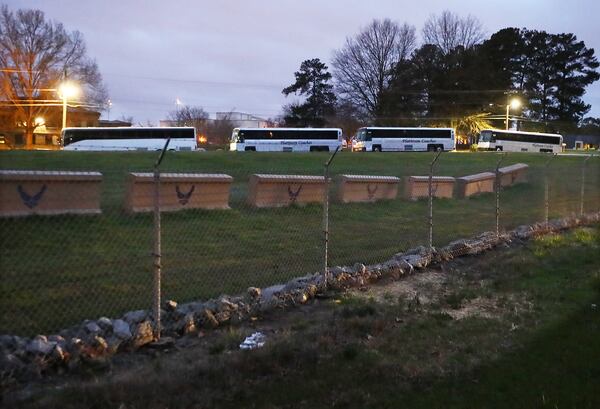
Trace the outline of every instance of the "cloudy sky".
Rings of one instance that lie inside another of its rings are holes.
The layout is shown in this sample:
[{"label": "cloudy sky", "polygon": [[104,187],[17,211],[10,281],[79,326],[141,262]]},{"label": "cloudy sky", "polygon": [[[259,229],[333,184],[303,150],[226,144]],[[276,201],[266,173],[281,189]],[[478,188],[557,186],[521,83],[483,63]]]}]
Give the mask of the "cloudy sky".
[{"label": "cloudy sky", "polygon": [[[280,90],[293,81],[293,74],[302,60],[317,57],[328,63],[334,49],[341,47],[346,36],[352,35],[374,18],[389,18],[414,25],[419,32],[427,17],[447,9],[462,15],[470,14],[480,19],[488,34],[509,26],[541,29],[551,32],[573,32],[590,47],[600,50],[600,2],[593,0],[460,0],[425,0],[413,1],[391,0],[305,0],[299,1],[277,0],[250,1],[158,0],[104,0],[100,1],[68,0],[1,0],[12,8],[35,8],[43,10],[49,17],[61,22],[70,30],[79,30],[84,34],[90,56],[96,59],[108,87],[113,105],[109,117],[133,116],[136,122],[157,122],[174,109],[177,97],[187,105],[201,106],[208,112],[237,110],[265,117],[276,117],[286,100]],[[584,100],[592,105],[591,115],[600,117],[600,82],[589,88]]]}]

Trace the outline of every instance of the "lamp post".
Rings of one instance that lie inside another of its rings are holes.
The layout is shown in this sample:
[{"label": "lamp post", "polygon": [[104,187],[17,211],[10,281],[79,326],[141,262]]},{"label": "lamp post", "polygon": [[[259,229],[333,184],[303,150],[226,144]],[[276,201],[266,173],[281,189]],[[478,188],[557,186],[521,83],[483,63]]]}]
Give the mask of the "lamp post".
[{"label": "lamp post", "polygon": [[67,110],[67,102],[68,98],[71,98],[77,95],[79,91],[77,87],[74,83],[68,82],[64,82],[58,87],[60,97],[62,98],[63,104],[62,127],[62,129],[66,128]]},{"label": "lamp post", "polygon": [[519,99],[515,98],[513,98],[506,106],[506,125],[505,129],[508,130],[509,128],[509,116],[510,108],[516,109],[520,107],[521,103]]}]

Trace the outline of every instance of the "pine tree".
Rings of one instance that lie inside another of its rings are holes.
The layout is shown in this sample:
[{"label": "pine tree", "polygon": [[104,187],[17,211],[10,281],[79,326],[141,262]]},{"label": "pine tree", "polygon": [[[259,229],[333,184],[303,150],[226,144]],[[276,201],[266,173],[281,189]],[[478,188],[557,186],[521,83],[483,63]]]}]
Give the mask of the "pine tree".
[{"label": "pine tree", "polygon": [[287,126],[303,126],[318,127],[323,126],[327,123],[327,119],[335,114],[336,97],[333,91],[333,85],[328,82],[331,80],[331,74],[327,71],[328,67],[317,58],[303,61],[299,71],[295,72],[296,81],[291,85],[283,89],[282,93],[287,96],[291,94],[299,95],[305,97],[304,103],[292,103],[284,108],[284,119]]}]

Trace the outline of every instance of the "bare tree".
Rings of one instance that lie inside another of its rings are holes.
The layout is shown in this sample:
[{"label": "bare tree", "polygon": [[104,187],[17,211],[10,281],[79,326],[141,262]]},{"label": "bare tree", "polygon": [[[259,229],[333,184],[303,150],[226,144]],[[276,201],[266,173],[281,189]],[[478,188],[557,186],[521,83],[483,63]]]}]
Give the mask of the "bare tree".
[{"label": "bare tree", "polygon": [[457,47],[461,46],[465,48],[469,48],[481,42],[485,39],[485,34],[482,25],[478,19],[470,15],[466,17],[461,17],[456,14],[446,10],[440,15],[431,15],[425,23],[422,31],[423,39],[426,44],[430,44],[438,46],[444,54],[448,54]]},{"label": "bare tree", "polygon": [[355,106],[346,101],[342,101],[336,105],[336,115],[331,121],[331,125],[341,128],[348,143],[350,143],[358,128],[366,124],[359,118],[360,114]]},{"label": "bare tree", "polygon": [[76,82],[83,90],[83,97],[74,102],[80,106],[102,107],[102,102],[107,100],[107,92],[95,61],[87,57],[85,43],[82,35],[79,31],[69,32],[59,23],[47,20],[43,12],[38,10],[19,10],[13,12],[4,4],[0,9],[0,100],[7,102],[15,109],[17,121],[24,123],[26,144],[31,146],[33,133],[36,127],[35,118],[44,114],[50,106],[60,104],[57,93],[59,82],[66,79]]},{"label": "bare tree", "polygon": [[170,112],[166,117],[171,121],[177,126],[187,126],[194,127],[198,133],[203,132],[209,117],[208,113],[201,107],[187,106],[182,107]]},{"label": "bare tree", "polygon": [[135,124],[134,123],[134,117],[132,116],[127,116],[124,114],[117,120],[129,123],[131,125]]},{"label": "bare tree", "polygon": [[232,115],[232,111],[224,115],[219,116],[213,121],[208,124],[205,131],[207,142],[212,143],[221,144],[225,144],[229,142],[234,126],[234,124],[231,119]]},{"label": "bare tree", "polygon": [[409,58],[416,45],[415,27],[405,24],[401,25],[388,19],[374,20],[354,37],[348,37],[343,48],[334,52],[332,65],[334,69],[335,84],[340,98],[358,107],[369,117],[373,117],[377,111],[381,94],[388,86],[393,74],[394,68],[399,62]]}]

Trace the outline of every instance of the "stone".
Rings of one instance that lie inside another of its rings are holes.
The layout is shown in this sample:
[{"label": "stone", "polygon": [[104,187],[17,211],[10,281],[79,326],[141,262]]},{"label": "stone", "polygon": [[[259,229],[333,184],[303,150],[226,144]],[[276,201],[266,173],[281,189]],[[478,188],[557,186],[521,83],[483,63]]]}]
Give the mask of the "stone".
[{"label": "stone", "polygon": [[57,343],[47,341],[46,337],[42,336],[38,336],[32,340],[28,343],[26,348],[27,352],[34,354],[48,355],[53,350]]},{"label": "stone", "polygon": [[132,335],[129,324],[123,320],[119,319],[113,321],[113,334],[117,337],[122,340],[129,340],[132,336]]},{"label": "stone", "polygon": [[403,256],[403,260],[415,268],[421,268],[426,267],[427,263],[427,259],[420,255],[416,254],[406,254]]},{"label": "stone", "polygon": [[102,330],[98,324],[96,322],[92,321],[90,322],[89,322],[85,325],[85,329],[88,333],[92,334],[96,334],[101,332]]},{"label": "stone", "polygon": [[184,335],[195,332],[197,330],[194,317],[194,313],[189,313],[175,323],[173,327],[174,331],[180,333]]},{"label": "stone", "polygon": [[204,304],[201,302],[191,302],[189,303],[181,304],[177,306],[176,311],[179,314],[183,316],[190,312],[199,312],[204,308]]},{"label": "stone", "polygon": [[197,331],[196,323],[195,320],[194,315],[193,313],[189,313],[184,317],[183,322],[184,324],[182,329],[182,333],[185,334],[189,334]]},{"label": "stone", "polygon": [[122,345],[123,341],[122,339],[114,335],[113,335],[106,340],[107,344],[107,352],[110,354],[114,354],[118,351],[120,346]]},{"label": "stone", "polygon": [[103,330],[105,331],[111,329],[113,325],[112,320],[106,317],[102,317],[97,320],[97,322],[98,326]]},{"label": "stone", "polygon": [[132,345],[134,348],[138,348],[151,342],[154,340],[153,328],[150,321],[143,321],[137,325],[134,334],[132,341]]},{"label": "stone", "polygon": [[63,344],[65,343],[65,339],[63,336],[59,335],[51,335],[49,336],[48,337],[48,341],[52,342],[56,342],[58,344]]},{"label": "stone", "polygon": [[365,274],[366,272],[366,267],[364,264],[360,263],[355,263],[353,267],[353,269],[356,273],[361,274]]},{"label": "stone", "polygon": [[287,283],[285,285],[281,292],[284,293],[291,292],[300,289],[304,288],[306,284],[306,279],[304,278],[296,278],[291,280]]},{"label": "stone", "polygon": [[144,310],[135,310],[137,311],[132,311],[128,312],[124,315],[123,320],[124,320],[130,324],[135,324],[139,323],[143,321],[147,318],[148,313]]},{"label": "stone", "polygon": [[172,300],[167,300],[165,303],[165,310],[170,312],[176,310],[178,305],[176,301]]},{"label": "stone", "polygon": [[102,337],[98,335],[94,336],[92,340],[91,345],[95,348],[101,353],[107,350],[108,346],[107,341]]},{"label": "stone", "polygon": [[270,300],[270,299],[283,290],[285,286],[280,284],[276,285],[275,285],[262,289],[261,294],[261,300],[262,302]]},{"label": "stone", "polygon": [[214,317],[218,323],[223,323],[229,321],[231,317],[231,312],[229,311],[222,311],[215,314],[214,313]]},{"label": "stone", "polygon": [[[22,361],[14,354],[0,354],[0,366],[1,370],[3,376],[9,374],[13,375],[21,372],[26,368],[26,364]],[[7,381],[9,379],[3,379],[3,381]],[[4,386],[9,386],[5,384]]]},{"label": "stone", "polygon": [[305,290],[307,295],[310,297],[308,298],[314,298],[316,295],[318,291],[318,287],[317,286],[313,284],[308,284]]},{"label": "stone", "polygon": [[294,301],[297,303],[302,304],[306,303],[309,299],[308,295],[304,292],[302,291],[298,291],[294,298]]},{"label": "stone", "polygon": [[219,323],[214,314],[208,309],[204,309],[201,314],[201,318],[204,325],[207,326],[215,328],[218,327]]},{"label": "stone", "polygon": [[0,350],[4,351],[13,349],[15,345],[13,336],[2,334],[4,335],[0,335]]},{"label": "stone", "polygon": [[67,355],[65,351],[61,346],[57,344],[52,351],[52,358],[58,361],[63,361],[65,360]]},{"label": "stone", "polygon": [[256,287],[249,287],[246,292],[252,300],[253,299],[257,299],[261,297],[261,289]]},{"label": "stone", "polygon": [[80,338],[74,337],[67,342],[67,348],[72,351],[76,350],[83,346],[83,342]]},{"label": "stone", "polygon": [[328,269],[329,274],[330,274],[334,277],[335,277],[340,274],[345,272],[343,268],[339,266],[335,266]]},{"label": "stone", "polygon": [[237,310],[238,306],[234,303],[232,302],[228,299],[224,297],[222,297],[219,301],[219,306],[218,310],[221,312],[228,312]]}]

